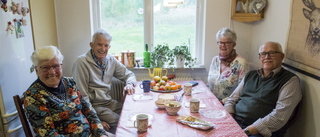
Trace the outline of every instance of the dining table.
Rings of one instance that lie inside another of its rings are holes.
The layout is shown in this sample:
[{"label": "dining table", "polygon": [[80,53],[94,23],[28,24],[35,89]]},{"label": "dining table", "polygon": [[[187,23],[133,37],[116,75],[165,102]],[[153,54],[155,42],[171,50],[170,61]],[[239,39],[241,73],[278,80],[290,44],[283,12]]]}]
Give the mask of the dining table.
[{"label": "dining table", "polygon": [[[245,133],[229,113],[225,109],[224,107],[207,86],[203,81],[193,81],[199,84],[193,87],[191,96],[182,95],[184,91],[183,88],[184,84],[191,81],[174,81],[178,84],[182,84],[182,89],[174,92],[160,92],[156,91],[144,92],[140,87],[141,81],[137,81],[135,89],[135,94],[131,95],[127,95],[124,101],[122,110],[115,135],[117,137],[132,137],[136,136],[141,137],[202,137],[210,136],[219,137],[248,137]],[[156,106],[155,102],[160,94],[174,94],[179,101],[180,97],[181,107],[177,114],[178,115],[169,115],[165,109],[160,109]],[[189,115],[205,121],[214,124],[214,128],[208,129],[207,130],[197,129],[181,123],[177,121],[178,116]],[[149,115],[149,126],[146,132],[139,132],[132,124],[136,115],[145,114]],[[198,113],[191,113],[188,104],[191,98],[196,98],[200,99],[200,108]]]}]

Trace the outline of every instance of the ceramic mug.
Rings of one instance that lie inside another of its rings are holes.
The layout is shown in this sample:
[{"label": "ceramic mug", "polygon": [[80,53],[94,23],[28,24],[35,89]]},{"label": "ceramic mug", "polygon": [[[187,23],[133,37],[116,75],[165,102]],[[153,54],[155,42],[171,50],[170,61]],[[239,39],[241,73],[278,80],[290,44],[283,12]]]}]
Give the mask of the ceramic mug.
[{"label": "ceramic mug", "polygon": [[184,91],[186,96],[191,96],[192,90],[192,84],[191,83],[188,83],[184,84]]},{"label": "ceramic mug", "polygon": [[150,90],[150,85],[151,81],[149,80],[146,80],[142,81],[142,83],[138,86],[142,89],[143,89],[144,92],[149,92]]},{"label": "ceramic mug", "polygon": [[134,127],[135,127],[137,128],[139,132],[146,132],[148,128],[148,115],[144,114],[140,114],[136,116],[136,120],[134,122]]},{"label": "ceramic mug", "polygon": [[191,98],[190,101],[190,112],[193,113],[198,113],[200,105],[200,99],[196,98]]}]

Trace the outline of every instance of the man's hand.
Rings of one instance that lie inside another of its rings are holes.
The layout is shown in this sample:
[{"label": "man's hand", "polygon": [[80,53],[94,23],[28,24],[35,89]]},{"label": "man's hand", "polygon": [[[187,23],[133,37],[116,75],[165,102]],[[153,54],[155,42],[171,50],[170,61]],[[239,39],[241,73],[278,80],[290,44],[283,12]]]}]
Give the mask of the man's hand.
[{"label": "man's hand", "polygon": [[102,137],[107,137],[109,136],[103,135],[99,136]]},{"label": "man's hand", "polygon": [[128,84],[124,87],[124,91],[129,95],[131,95],[135,93],[135,88],[132,84]]},{"label": "man's hand", "polygon": [[249,130],[251,135],[259,134],[259,133],[255,127],[251,125],[247,127],[247,130]]},{"label": "man's hand", "polygon": [[109,125],[109,124],[103,121],[101,121],[101,123],[103,127],[106,131],[109,131],[110,126]]}]

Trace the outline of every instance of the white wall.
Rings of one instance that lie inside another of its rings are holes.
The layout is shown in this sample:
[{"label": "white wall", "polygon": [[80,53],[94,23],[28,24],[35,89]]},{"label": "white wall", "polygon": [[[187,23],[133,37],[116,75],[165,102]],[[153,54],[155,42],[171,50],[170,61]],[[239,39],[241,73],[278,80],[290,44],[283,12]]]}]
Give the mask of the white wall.
[{"label": "white wall", "polygon": [[83,54],[87,52],[90,48],[89,44],[91,40],[91,29],[90,4],[91,0],[55,0],[56,21],[57,25],[58,42],[58,46],[64,56],[63,67],[63,72],[64,76],[72,76],[72,66],[78,56]]},{"label": "white wall", "polygon": [[[237,53],[247,59],[247,60],[256,64],[260,64],[258,57],[258,49],[260,45],[267,41],[276,41],[285,46],[288,30],[291,0],[268,0],[268,4],[265,13],[265,18],[260,21],[249,23],[243,23],[231,20],[231,0],[207,0],[206,22],[205,35],[205,63],[207,70],[212,58],[218,54],[218,49],[215,38],[215,35],[218,30],[223,27],[230,27],[234,29],[238,36],[237,45],[236,47]],[[71,69],[76,57],[89,50],[89,43],[91,39],[90,6],[90,1],[86,0],[55,0],[56,13],[59,47],[65,57],[63,69],[64,75],[71,76]],[[289,131],[287,136],[294,137],[320,137],[320,131],[315,129],[320,129],[320,111],[319,106],[320,90],[319,81],[298,73],[295,73],[300,77],[304,92],[301,114],[296,123]],[[78,8],[73,8],[75,4]]]}]

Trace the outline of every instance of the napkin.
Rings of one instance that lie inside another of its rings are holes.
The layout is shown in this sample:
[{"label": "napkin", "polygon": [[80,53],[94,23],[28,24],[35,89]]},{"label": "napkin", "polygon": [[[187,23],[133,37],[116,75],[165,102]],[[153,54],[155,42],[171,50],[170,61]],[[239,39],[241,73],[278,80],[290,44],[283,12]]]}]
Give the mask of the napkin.
[{"label": "napkin", "polygon": [[150,95],[138,94],[133,96],[133,100],[137,101],[140,100],[151,100],[154,98]]},{"label": "napkin", "polygon": [[[137,128],[135,127],[134,126],[134,121],[130,120],[128,120],[126,124],[126,127],[131,128]],[[148,122],[148,126],[151,126],[152,122],[152,121],[149,120]]]},{"label": "napkin", "polygon": [[192,90],[192,94],[198,94],[196,93],[206,92],[203,90]]},{"label": "napkin", "polygon": [[[202,103],[200,103],[200,108],[206,108],[206,104]],[[185,107],[190,107],[190,103],[189,102],[185,102]]]}]

